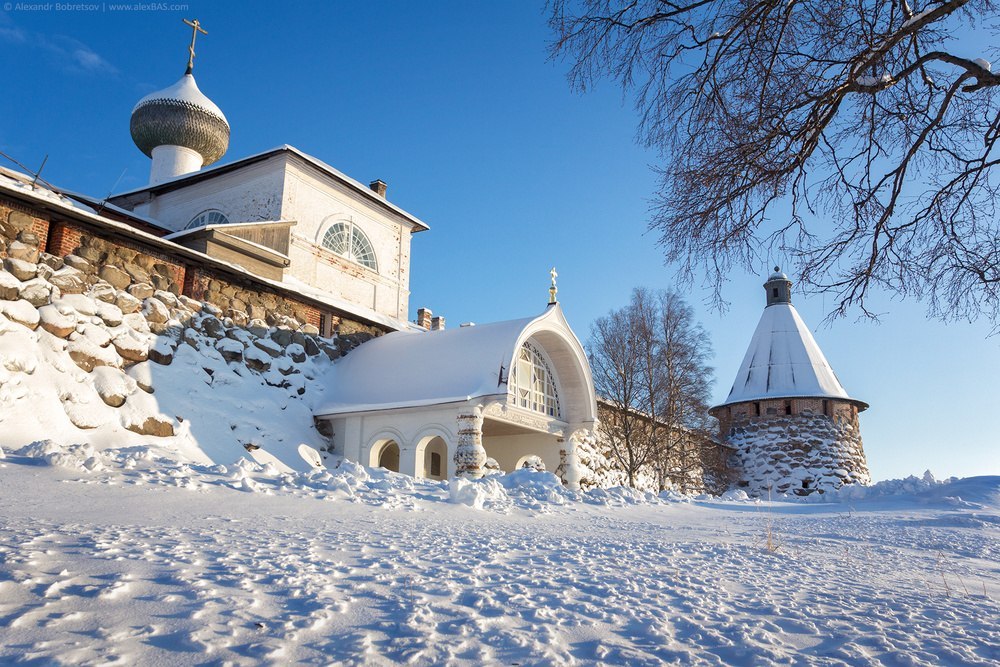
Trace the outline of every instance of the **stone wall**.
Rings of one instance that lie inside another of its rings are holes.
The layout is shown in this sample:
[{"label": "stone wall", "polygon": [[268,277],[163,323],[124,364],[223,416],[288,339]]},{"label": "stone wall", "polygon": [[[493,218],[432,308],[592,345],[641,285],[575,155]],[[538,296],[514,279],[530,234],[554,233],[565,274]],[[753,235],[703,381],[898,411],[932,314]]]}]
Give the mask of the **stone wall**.
[{"label": "stone wall", "polygon": [[[724,437],[736,451],[732,462],[739,479],[739,486],[752,495],[759,496],[787,494],[804,495],[836,489],[846,484],[870,484],[870,477],[864,453],[856,405],[843,401],[827,400],[827,415],[799,404],[793,414],[784,414],[785,401],[761,402],[761,415],[756,415],[756,407],[751,403],[732,406],[729,415],[719,415]],[[776,413],[768,414],[766,403],[775,403]],[[817,403],[811,407],[823,406],[818,399],[807,399]]]},{"label": "stone wall", "polygon": [[[213,268],[166,252],[152,244],[145,244],[114,235],[114,230],[95,230],[81,223],[65,220],[53,220],[12,200],[0,199],[0,255],[5,270],[24,281],[34,279],[41,270],[44,278],[54,280],[62,293],[81,293],[100,284],[145,299],[157,291],[186,296],[214,306],[237,327],[266,328],[280,326],[313,335],[338,333],[345,335],[379,335],[383,332],[376,326],[346,318],[272,288],[266,282],[231,276]],[[20,262],[35,265],[31,270]]]},{"label": "stone wall", "polygon": [[[0,273],[0,336],[11,335],[18,345],[40,344],[57,370],[67,376],[67,386],[80,382],[114,412],[88,404],[73,392],[62,392],[59,397],[70,423],[83,432],[117,422],[127,429],[146,436],[169,437],[175,434],[176,419],[160,413],[161,408],[147,397],[155,391],[156,366],[172,365],[176,355],[196,350],[207,358],[221,358],[240,375],[302,395],[307,389],[301,365],[311,356],[335,360],[372,336],[361,333],[324,338],[282,324],[239,327],[215,305],[122,278],[121,287],[71,265],[81,257],[71,254],[64,259],[44,253],[22,241],[6,243],[15,253],[5,258]],[[0,386],[12,379],[11,372],[32,373],[35,367],[0,363]],[[110,249],[110,257],[125,257],[120,248]],[[3,398],[17,401],[17,392],[7,392]]]}]

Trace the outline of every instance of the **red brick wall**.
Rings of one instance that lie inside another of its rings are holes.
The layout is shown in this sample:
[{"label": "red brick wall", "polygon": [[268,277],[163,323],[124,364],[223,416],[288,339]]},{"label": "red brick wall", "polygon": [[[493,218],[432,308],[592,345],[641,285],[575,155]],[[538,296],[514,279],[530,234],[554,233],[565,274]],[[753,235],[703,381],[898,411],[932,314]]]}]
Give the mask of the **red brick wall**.
[{"label": "red brick wall", "polygon": [[71,254],[81,245],[81,239],[83,235],[83,230],[77,226],[62,222],[54,222],[49,227],[48,239],[46,245],[50,254],[61,257]]},{"label": "red brick wall", "polygon": [[49,232],[49,222],[47,218],[41,217],[36,212],[25,206],[19,204],[13,201],[4,199],[0,201],[0,221],[7,221],[11,213],[15,211],[25,214],[31,218],[30,231],[34,233],[40,241],[39,246],[40,251],[45,252],[47,247],[46,242]]}]

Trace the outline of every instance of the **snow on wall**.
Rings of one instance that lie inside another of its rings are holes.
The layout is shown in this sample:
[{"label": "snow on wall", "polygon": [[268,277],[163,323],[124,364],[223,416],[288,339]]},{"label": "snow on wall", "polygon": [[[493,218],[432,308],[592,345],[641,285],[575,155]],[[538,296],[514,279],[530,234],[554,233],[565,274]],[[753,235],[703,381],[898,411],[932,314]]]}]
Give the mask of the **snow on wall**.
[{"label": "snow on wall", "polygon": [[[150,446],[177,460],[199,463],[228,463],[252,450],[250,456],[283,469],[305,469],[309,467],[296,450],[300,442],[322,449],[327,441],[313,427],[312,412],[323,391],[317,379],[330,362],[362,340],[358,337],[326,340],[284,327],[237,328],[214,306],[137,283],[121,290],[100,279],[79,293],[63,293],[54,278],[76,270],[17,260],[22,279],[0,269],[0,448],[17,448],[39,440],[40,435],[64,444],[104,449],[109,447]],[[56,258],[42,255],[41,259],[56,263]]]},{"label": "snow on wall", "polygon": [[755,496],[790,494],[803,495],[833,491],[850,484],[871,484],[857,418],[847,418],[839,414],[835,417],[805,411],[795,415],[751,417],[735,422],[731,427],[728,443],[736,449],[734,458],[739,477],[748,493]]}]

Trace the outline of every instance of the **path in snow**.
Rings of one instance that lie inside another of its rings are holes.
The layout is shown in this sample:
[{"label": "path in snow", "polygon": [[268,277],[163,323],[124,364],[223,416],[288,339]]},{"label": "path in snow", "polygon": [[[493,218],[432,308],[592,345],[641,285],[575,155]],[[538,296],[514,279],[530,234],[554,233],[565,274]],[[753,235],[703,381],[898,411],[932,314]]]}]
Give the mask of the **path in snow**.
[{"label": "path in snow", "polygon": [[[913,499],[864,501],[852,506],[776,503],[769,514],[753,503],[709,502],[599,506],[576,502],[528,510],[516,502],[483,512],[449,502],[445,485],[377,475],[351,489],[279,482],[262,473],[133,460],[128,471],[115,468],[88,474],[35,465],[33,460],[10,455],[0,476],[0,661],[146,664],[255,663],[570,664],[576,663],[659,664],[995,664],[1000,658],[997,601],[1000,591],[1000,513],[996,506],[947,501],[920,506]],[[781,545],[776,553],[763,548],[765,526],[771,521]],[[239,490],[247,477],[259,493]]]}]

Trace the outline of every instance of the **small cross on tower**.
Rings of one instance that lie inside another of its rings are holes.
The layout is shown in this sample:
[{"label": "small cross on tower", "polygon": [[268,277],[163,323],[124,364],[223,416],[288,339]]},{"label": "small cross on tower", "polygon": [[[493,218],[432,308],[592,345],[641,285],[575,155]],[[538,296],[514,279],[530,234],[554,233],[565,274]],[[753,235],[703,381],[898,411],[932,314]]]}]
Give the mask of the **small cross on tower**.
[{"label": "small cross on tower", "polygon": [[549,289],[549,306],[557,303],[556,295],[558,291],[557,286],[556,279],[559,276],[554,266],[550,271],[551,281],[551,285]]},{"label": "small cross on tower", "polygon": [[200,33],[207,35],[207,31],[202,28],[198,18],[191,21],[187,19],[183,19],[184,23],[192,28],[192,39],[189,48],[189,59],[187,67],[186,74],[191,74],[193,70],[193,63],[195,55],[195,45],[197,34]]}]

